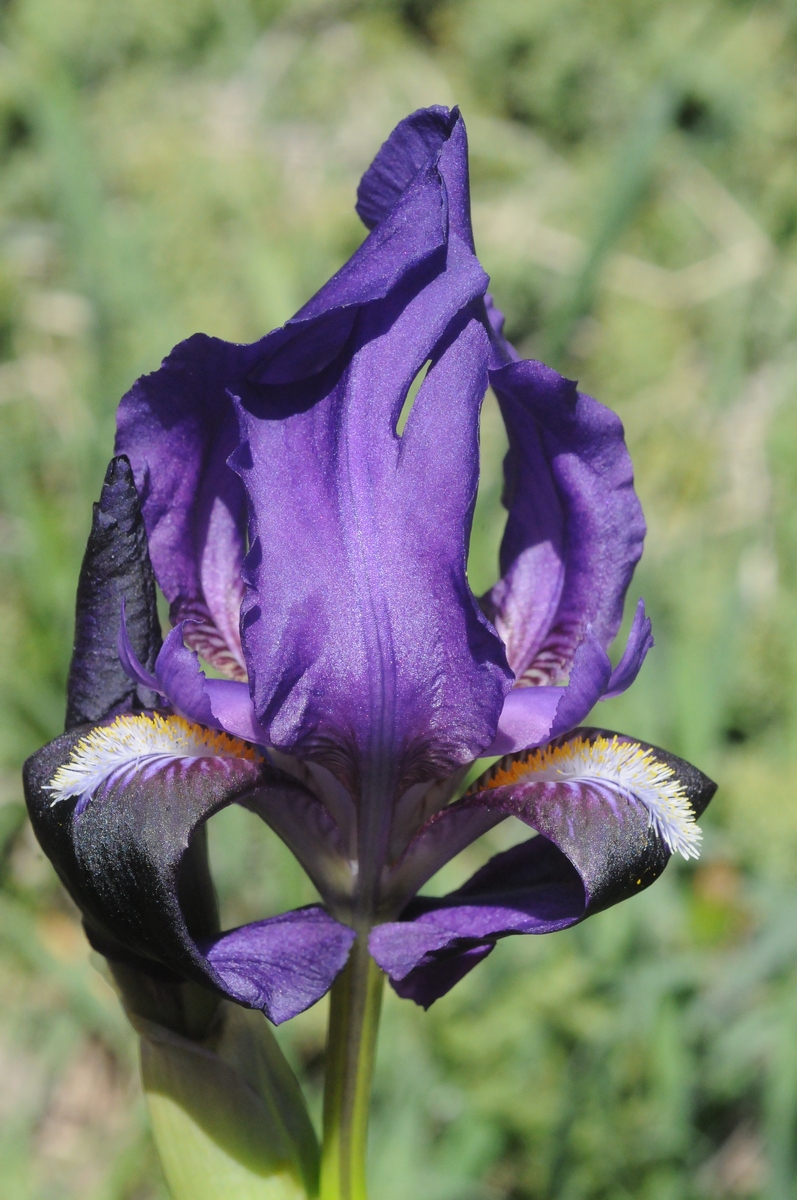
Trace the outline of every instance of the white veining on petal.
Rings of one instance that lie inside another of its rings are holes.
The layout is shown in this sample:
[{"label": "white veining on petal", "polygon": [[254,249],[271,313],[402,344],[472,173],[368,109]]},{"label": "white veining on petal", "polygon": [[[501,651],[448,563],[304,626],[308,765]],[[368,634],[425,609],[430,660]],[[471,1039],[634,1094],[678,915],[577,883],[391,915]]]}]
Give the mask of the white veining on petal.
[{"label": "white veining on petal", "polygon": [[687,796],[672,768],[657,759],[653,751],[635,742],[617,737],[599,736],[591,741],[577,737],[558,745],[545,746],[521,756],[508,756],[492,768],[487,785],[490,789],[523,782],[543,781],[591,784],[635,799],[647,809],[650,823],[671,851],[680,853],[686,859],[699,857],[702,834]]},{"label": "white veining on petal", "polygon": [[81,811],[96,793],[143,770],[158,769],[175,761],[218,758],[233,758],[256,762],[260,756],[252,746],[240,739],[189,722],[177,715],[120,715],[110,724],[96,728],[76,745],[68,761],[60,767],[46,788],[53,796],[52,805],[69,798],[79,797],[76,813]]}]

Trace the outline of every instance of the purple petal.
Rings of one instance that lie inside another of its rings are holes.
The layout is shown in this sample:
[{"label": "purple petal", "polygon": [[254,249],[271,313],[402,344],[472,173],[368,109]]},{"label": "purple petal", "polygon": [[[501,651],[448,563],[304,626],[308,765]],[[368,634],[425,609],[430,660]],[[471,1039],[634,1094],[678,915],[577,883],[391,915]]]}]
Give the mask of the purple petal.
[{"label": "purple petal", "polygon": [[[478,414],[486,382],[487,334],[475,312],[487,280],[467,244],[446,223],[455,209],[462,220],[460,188],[466,167],[464,131],[458,120],[436,163],[424,166],[344,270],[273,340],[240,404],[246,446],[231,460],[242,475],[250,501],[252,548],[246,562],[243,638],[257,715],[277,748],[323,758],[367,788],[369,771],[380,771],[379,788],[388,798],[399,777],[430,778],[474,757],[491,740],[509,678],[501,645],[469,592],[465,571],[467,540],[477,481]],[[339,358],[307,379],[304,339],[318,356],[318,326],[352,303],[359,306],[343,348],[340,327],[331,325],[330,348]],[[429,359],[432,363],[400,438],[395,426],[413,379]]]},{"label": "purple petal", "polygon": [[226,993],[243,1005],[264,1010],[274,1024],[278,1025],[302,1012],[326,994],[335,978],[345,964],[356,935],[354,930],[337,922],[322,908],[316,905],[285,913],[279,916],[240,927],[202,945],[207,960],[220,978]]},{"label": "purple petal", "polygon": [[488,292],[485,296],[485,309],[491,336],[491,353],[490,369],[497,369],[511,362],[521,361],[520,355],[515,348],[504,336],[503,332],[505,320],[502,312],[497,308],[491,295]]},{"label": "purple petal", "polygon": [[267,745],[267,733],[256,720],[247,683],[230,680],[208,679],[201,669],[196,652],[184,645],[183,634],[185,622],[180,624],[168,636],[157,665],[159,688],[174,709],[187,719],[222,731],[260,745]]},{"label": "purple petal", "polygon": [[118,645],[119,653],[124,669],[130,678],[160,694],[176,712],[191,721],[224,731],[234,736],[262,745],[266,743],[266,732],[256,721],[248,687],[245,683],[229,680],[208,679],[202,670],[196,652],[185,645],[189,622],[182,622],[169,633],[156,661],[154,677],[144,670],[133,651],[128,638],[123,612]]},{"label": "purple petal", "polygon": [[[494,857],[459,890],[439,899],[420,897],[405,910],[401,921],[376,926],[370,937],[371,954],[405,995],[426,1007],[476,963],[497,938],[517,933],[543,934],[565,928],[644,889],[659,876],[671,854],[662,826],[653,818],[649,795],[639,790],[647,782],[672,778],[682,794],[684,811],[699,816],[715,791],[715,785],[691,765],[655,747],[603,731],[582,729],[540,751],[558,765],[559,778],[534,778],[530,772],[549,769],[537,757],[520,755],[503,761],[487,773],[483,789],[467,797],[454,808],[480,807],[518,817],[542,835]],[[567,778],[565,763],[568,752],[586,774]],[[582,762],[583,748],[595,745],[594,761]],[[644,773],[638,765],[638,751],[647,755]],[[630,763],[625,777],[617,764]],[[626,777],[638,790],[622,783]],[[663,804],[664,820],[670,810]]]},{"label": "purple petal", "polygon": [[565,687],[542,686],[515,689],[506,697],[500,717],[496,736],[493,742],[484,752],[485,757],[500,756],[541,744],[548,740],[559,703],[565,691]]},{"label": "purple petal", "polygon": [[608,647],[621,624],[624,596],[642,549],[645,528],[619,418],[594,400],[577,392],[576,385],[538,362],[513,362],[490,372],[490,380],[500,403],[509,434],[510,448],[506,462],[506,504],[510,512],[501,552],[502,579],[490,595],[489,604],[497,627],[507,641],[510,664],[517,675],[532,683],[561,684],[589,625],[603,648]]},{"label": "purple petal", "polygon": [[[362,309],[384,299],[403,282],[410,280],[407,299],[444,268],[449,211],[448,196],[436,164],[430,163],[417,175],[389,216],[366,239],[352,257],[292,319],[262,340],[258,365],[251,370],[250,377],[256,383],[275,386],[313,380],[334,364],[350,341]],[[279,416],[286,416],[319,398],[311,384],[308,391],[273,392],[264,397]],[[350,347],[338,370],[347,365],[354,347]],[[486,282],[480,268],[479,283]],[[383,315],[390,322],[391,310]],[[477,285],[471,299],[479,294]],[[420,271],[421,279],[413,279]]]},{"label": "purple petal", "polygon": [[491,953],[495,946],[493,941],[474,945],[448,954],[428,955],[428,959],[401,979],[390,979],[394,990],[401,998],[410,999],[427,1010],[434,1001],[444,995]]},{"label": "purple petal", "polygon": [[[58,770],[74,760],[87,731],[65,735],[42,749],[26,763],[24,775],[26,798],[35,832],[82,913],[91,942],[103,955],[158,978],[194,980],[246,1006],[260,1008],[277,1024],[320,999],[344,963],[355,934],[316,905],[220,934],[203,828],[209,817],[235,801],[258,811],[269,803],[302,803],[305,792],[244,746],[229,745],[225,753],[187,755],[183,729],[175,729],[174,753],[164,753],[164,729],[169,730],[169,719],[126,716],[123,731],[108,723],[89,732],[102,732],[106,760],[115,744],[119,765],[82,805],[75,795],[53,801],[51,784]],[[148,731],[159,739],[151,754],[130,754],[131,725],[141,738]]]},{"label": "purple petal", "polygon": [[206,689],[206,679],[201,669],[196,652],[185,646],[185,623],[181,622],[168,634],[156,663],[156,669],[160,690],[177,712],[189,720],[211,727],[221,728],[214,715]]},{"label": "purple petal", "polygon": [[376,926],[370,935],[369,948],[376,962],[398,986],[399,994],[427,1007],[483,959],[498,938],[514,933],[537,934],[554,932],[570,926],[585,915],[584,887],[577,872],[553,843],[544,838],[536,838],[495,857],[460,890],[436,902],[420,897],[407,911],[403,920]]},{"label": "purple petal", "polygon": [[122,597],[120,605],[120,621],[117,639],[117,650],[120,663],[127,677],[142,687],[158,694],[163,694],[157,676],[146,669],[141,663],[136,654],[128,633],[126,613],[126,599]]},{"label": "purple petal", "polygon": [[204,688],[217,727],[235,736],[260,745],[267,745],[267,733],[256,719],[248,685],[244,683],[230,680],[205,679]]},{"label": "purple petal", "polygon": [[597,702],[603,695],[610,680],[612,670],[610,658],[590,627],[588,628],[583,640],[576,651],[568,683],[559,702],[549,736],[553,738],[572,729],[583,721]]},{"label": "purple petal", "polygon": [[606,690],[600,699],[609,699],[623,693],[635,680],[647,653],[655,644],[652,634],[652,623],[645,613],[644,602],[641,598],[638,603],[625,651],[619,663],[612,673]]},{"label": "purple petal", "polygon": [[181,600],[174,606],[173,621],[189,619],[192,623],[186,627],[187,643],[212,665],[239,680],[246,677],[240,640],[240,609],[243,593],[241,570],[245,546],[242,530],[245,525],[245,507],[238,489],[230,479],[231,471],[225,463],[217,463],[215,477],[222,476],[217,486],[212,483],[213,476],[205,483],[198,508],[200,536],[199,574],[203,599]]},{"label": "purple petal", "polygon": [[227,389],[236,388],[258,357],[259,346],[236,346],[198,334],[175,348],[158,371],[139,379],[120,404],[117,420],[117,450],[130,458],[141,500],[155,575],[171,606],[172,622],[191,618],[195,623],[188,634],[194,646],[210,663],[237,678],[245,677],[238,627],[243,585],[240,576],[245,547],[245,498],[240,482],[225,461],[238,444],[238,427]]},{"label": "purple petal", "polygon": [[415,112],[399,123],[383,145],[363,177],[358,188],[356,210],[366,227],[371,230],[390,214],[402,195],[421,169],[437,159],[442,148],[448,140],[459,116],[457,108],[451,111],[441,106],[433,106]]},{"label": "purple petal", "polygon": [[549,686],[516,687],[505,699],[495,740],[485,752],[485,756],[510,754],[539,745],[572,729],[583,722],[598,701],[620,694],[633,682],[653,641],[649,621],[640,600],[623,657],[614,672],[607,653],[591,629],[587,629],[585,636],[575,653],[568,683],[565,687]]}]

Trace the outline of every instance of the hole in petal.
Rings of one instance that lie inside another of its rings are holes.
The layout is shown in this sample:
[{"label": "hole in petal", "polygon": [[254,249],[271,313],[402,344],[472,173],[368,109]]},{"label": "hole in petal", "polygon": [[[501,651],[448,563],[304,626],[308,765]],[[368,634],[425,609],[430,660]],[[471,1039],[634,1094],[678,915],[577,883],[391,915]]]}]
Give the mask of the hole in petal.
[{"label": "hole in petal", "polygon": [[532,828],[514,816],[509,816],[493,829],[483,835],[464,849],[440,869],[421,889],[420,895],[440,896],[458,889],[477,871],[496,855],[536,836]]},{"label": "hole in petal", "polygon": [[488,390],[482,409],[480,425],[480,478],[468,557],[468,580],[474,594],[480,596],[491,588],[498,578],[498,552],[508,515],[501,502],[503,486],[503,461],[508,448],[508,439],[497,401],[492,390]]},{"label": "hole in petal", "polygon": [[398,438],[403,435],[408,419],[416,398],[431,365],[431,359],[428,359],[423,365],[416,375],[411,384],[397,421],[395,431]]},{"label": "hole in petal", "polygon": [[217,889],[222,929],[228,929],[300,906],[319,902],[318,894],[302,868],[287,847],[263,821],[240,806],[233,804],[213,816],[207,823],[211,872]]}]

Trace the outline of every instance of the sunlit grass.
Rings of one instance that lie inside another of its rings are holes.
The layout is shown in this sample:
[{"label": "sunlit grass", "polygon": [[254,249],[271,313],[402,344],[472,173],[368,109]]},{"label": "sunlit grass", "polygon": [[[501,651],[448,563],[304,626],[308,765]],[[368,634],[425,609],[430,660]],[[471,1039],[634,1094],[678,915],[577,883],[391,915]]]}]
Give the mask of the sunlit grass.
[{"label": "sunlit grass", "polygon": [[[797,421],[795,413],[797,282],[797,27],[787,4],[462,0],[432,3],[215,0],[22,0],[3,9],[0,69],[0,1189],[1,1200],[160,1200],[163,1193],[136,1090],[133,1041],[81,935],[76,916],[23,823],[17,771],[24,756],[61,729],[77,567],[111,444],[115,403],[139,372],[153,369],[175,341],[198,330],[247,341],[287,318],[340,264],[364,235],[351,207],[359,174],[395,122],[419,104],[459,102],[470,127],[476,240],[511,336],[526,354],[544,356],[623,417],[651,532],[631,596],[645,595],[658,643],[632,692],[600,708],[594,719],[689,756],[722,783],[705,820],[705,853],[697,867],[672,866],[652,891],[555,938],[505,940],[483,966],[426,1014],[392,997],[387,1004],[373,1135],[374,1194],[381,1200],[600,1200],[794,1196],[797,1107],[797,715]],[[250,814],[222,814],[211,837],[223,907],[232,922],[308,899],[307,885],[266,837],[252,839]],[[494,402],[488,399],[481,428],[485,465],[469,566],[474,590],[485,591],[496,576],[503,442]],[[320,1006],[279,1033],[317,1102],[324,1033]]]}]

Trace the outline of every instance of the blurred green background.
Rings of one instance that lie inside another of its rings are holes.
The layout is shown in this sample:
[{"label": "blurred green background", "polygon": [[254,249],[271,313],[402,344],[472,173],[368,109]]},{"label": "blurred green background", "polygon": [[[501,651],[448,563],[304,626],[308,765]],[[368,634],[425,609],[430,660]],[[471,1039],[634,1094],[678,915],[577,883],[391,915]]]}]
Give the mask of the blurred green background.
[{"label": "blurred green background", "polygon": [[[284,320],[339,266],[364,236],[352,208],[357,178],[395,122],[418,105],[459,102],[470,128],[476,243],[516,344],[568,374],[623,416],[651,532],[630,598],[646,596],[658,643],[632,692],[600,709],[597,721],[659,743],[696,762],[722,785],[705,822],[705,851],[697,866],[673,863],[654,889],[566,934],[511,940],[428,1013],[388,997],[378,1071],[372,1142],[373,1200],[686,1200],[727,1196],[785,1200],[797,1196],[797,122],[797,5],[787,0],[331,0],[4,0],[0,17],[0,1198],[15,1200],[161,1200],[165,1196],[136,1083],[134,1045],[111,991],[90,959],[74,913],[24,823],[18,772],[24,756],[61,730],[77,568],[111,443],[115,403],[134,378],[195,330],[250,341]],[[299,869],[248,813],[230,811],[213,820],[212,851],[228,924],[312,898]],[[471,566],[476,591],[493,582],[499,529],[500,428],[489,400],[484,414],[484,477]],[[318,1108],[325,1004],[287,1025],[279,1034]],[[478,851],[449,870],[448,883],[472,866]]]}]

